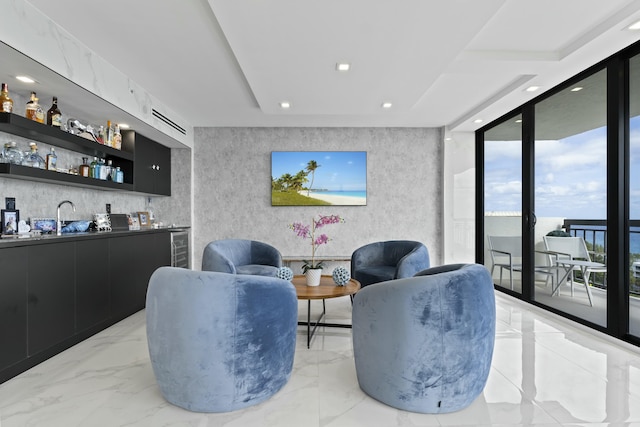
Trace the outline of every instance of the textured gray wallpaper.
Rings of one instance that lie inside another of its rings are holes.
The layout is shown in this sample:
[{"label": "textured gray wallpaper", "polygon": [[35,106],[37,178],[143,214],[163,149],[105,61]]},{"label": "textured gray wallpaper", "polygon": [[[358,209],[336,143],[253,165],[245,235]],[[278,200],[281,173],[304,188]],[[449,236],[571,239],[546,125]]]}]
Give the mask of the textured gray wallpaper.
[{"label": "textured gray wallpaper", "polygon": [[[333,240],[320,248],[319,255],[349,255],[358,247],[374,241],[397,239],[410,239],[424,242],[430,250],[433,265],[441,264],[443,239],[442,221],[443,203],[443,138],[441,129],[409,128],[196,128],[194,151],[194,269],[200,269],[202,250],[209,241],[226,238],[244,238],[264,241],[277,247],[284,256],[310,255],[309,243],[295,236],[286,226],[295,220],[309,223],[314,215],[338,214],[345,218],[346,223],[329,226],[323,230]],[[271,178],[270,163],[272,151],[367,151],[367,206],[305,207],[271,207]]]}]

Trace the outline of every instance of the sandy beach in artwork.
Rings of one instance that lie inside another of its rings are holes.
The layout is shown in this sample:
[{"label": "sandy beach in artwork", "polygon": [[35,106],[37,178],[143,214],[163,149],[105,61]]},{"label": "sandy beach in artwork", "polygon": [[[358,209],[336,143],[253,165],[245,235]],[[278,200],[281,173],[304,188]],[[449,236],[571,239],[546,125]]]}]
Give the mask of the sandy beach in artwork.
[{"label": "sandy beach in artwork", "polygon": [[345,196],[334,195],[330,195],[316,192],[310,192],[307,197],[307,191],[303,190],[298,193],[306,197],[314,198],[320,200],[330,203],[333,205],[366,205],[366,200],[365,198]]}]

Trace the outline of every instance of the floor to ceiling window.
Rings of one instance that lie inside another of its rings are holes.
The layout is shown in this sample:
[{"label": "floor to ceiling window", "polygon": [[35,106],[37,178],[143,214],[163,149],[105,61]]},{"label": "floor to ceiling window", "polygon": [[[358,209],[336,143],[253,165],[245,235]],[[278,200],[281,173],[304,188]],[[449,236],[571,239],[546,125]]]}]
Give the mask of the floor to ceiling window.
[{"label": "floor to ceiling window", "polygon": [[570,85],[549,97],[535,104],[534,135],[534,186],[535,240],[538,253],[549,252],[536,257],[536,266],[541,269],[546,266],[551,274],[542,281],[537,281],[534,290],[534,300],[599,325],[606,326],[607,312],[606,272],[607,202],[607,73],[604,69]]},{"label": "floor to ceiling window", "polygon": [[640,55],[636,55],[629,60],[629,157],[629,216],[630,220],[629,235],[629,262],[630,266],[629,283],[629,333],[640,338]]},{"label": "floor to ceiling window", "polygon": [[[498,289],[640,346],[640,41],[516,109],[478,131],[476,137],[478,154],[476,166],[481,173],[477,211],[485,214],[477,219],[477,260],[494,270],[493,279]],[[512,237],[510,249],[496,250],[492,240],[496,237]],[[512,252],[498,261],[496,254]]]},{"label": "floor to ceiling window", "polygon": [[495,284],[521,294],[522,288],[521,272],[522,268],[522,148],[521,127],[522,117],[518,115],[497,125],[485,133],[484,148],[484,219],[485,241],[485,263],[492,272]]}]

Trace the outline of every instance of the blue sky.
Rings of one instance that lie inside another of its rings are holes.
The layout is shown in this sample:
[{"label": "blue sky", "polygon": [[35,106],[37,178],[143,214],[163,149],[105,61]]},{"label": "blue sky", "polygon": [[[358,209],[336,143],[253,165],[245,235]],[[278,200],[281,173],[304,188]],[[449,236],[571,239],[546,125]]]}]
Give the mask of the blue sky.
[{"label": "blue sky", "polygon": [[[366,151],[334,151],[330,152],[310,151],[282,152],[272,152],[272,164],[271,175],[276,179],[286,173],[293,175],[306,168],[307,163],[311,160],[315,160],[320,167],[316,168],[313,189],[325,189],[333,191],[366,191]],[[306,185],[310,184],[309,180]]]},{"label": "blue sky", "polygon": [[[537,217],[558,217],[582,219],[606,219],[606,126],[559,140],[545,141],[535,141],[535,213]],[[521,141],[486,141],[485,146],[485,211],[521,211],[522,183],[521,158]],[[640,117],[636,117],[631,120],[630,181],[631,219],[640,219]]]}]

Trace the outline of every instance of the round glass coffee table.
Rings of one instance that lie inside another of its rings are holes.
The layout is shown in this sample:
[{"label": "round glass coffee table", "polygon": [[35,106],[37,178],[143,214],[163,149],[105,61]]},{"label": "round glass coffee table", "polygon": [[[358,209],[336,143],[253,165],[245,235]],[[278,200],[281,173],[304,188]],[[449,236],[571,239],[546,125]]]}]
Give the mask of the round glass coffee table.
[{"label": "round glass coffee table", "polygon": [[[328,323],[322,322],[326,313],[325,299],[334,298],[345,296],[349,296],[353,302],[353,296],[361,287],[360,283],[354,279],[350,279],[348,283],[344,286],[337,286],[330,275],[321,275],[320,286],[306,286],[306,277],[303,275],[295,275],[292,281],[296,289],[297,297],[300,301],[305,299],[308,301],[307,312],[307,322],[299,321],[298,325],[307,326],[307,347],[310,348],[310,342],[316,330],[319,326],[345,328],[351,328],[352,324]],[[317,300],[322,299],[323,308],[322,312],[316,321],[311,322],[310,315],[310,310],[311,300]]]}]

